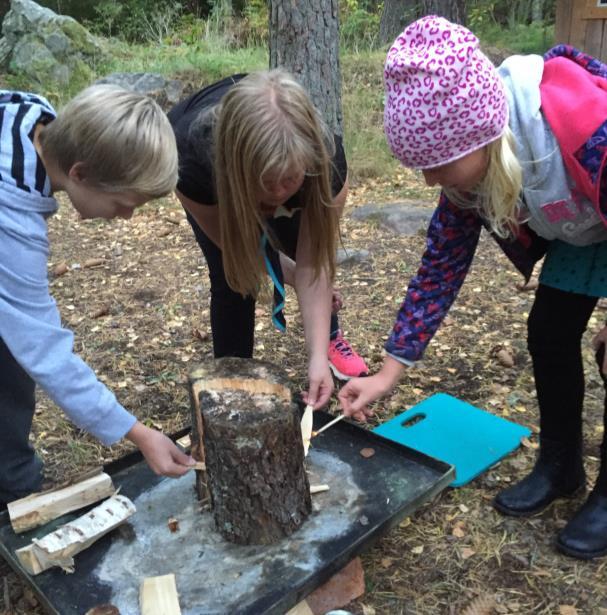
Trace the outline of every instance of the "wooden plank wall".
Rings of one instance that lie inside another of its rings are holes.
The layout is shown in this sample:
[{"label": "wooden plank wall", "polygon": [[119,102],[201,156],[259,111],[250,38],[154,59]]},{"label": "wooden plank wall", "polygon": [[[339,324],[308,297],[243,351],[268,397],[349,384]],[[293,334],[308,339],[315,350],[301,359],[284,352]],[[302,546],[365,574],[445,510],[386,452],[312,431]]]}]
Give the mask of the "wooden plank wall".
[{"label": "wooden plank wall", "polygon": [[[590,8],[596,4],[596,0],[558,0],[556,10],[555,43],[567,43],[607,63],[607,8]],[[600,18],[604,12],[605,18]],[[587,19],[590,14],[593,18]]]}]

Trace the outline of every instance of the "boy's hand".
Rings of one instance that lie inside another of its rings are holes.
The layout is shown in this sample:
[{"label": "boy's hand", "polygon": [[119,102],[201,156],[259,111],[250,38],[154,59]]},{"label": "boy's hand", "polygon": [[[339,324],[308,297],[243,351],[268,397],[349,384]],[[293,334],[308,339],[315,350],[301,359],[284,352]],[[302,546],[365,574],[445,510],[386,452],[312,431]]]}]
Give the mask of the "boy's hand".
[{"label": "boy's hand", "polygon": [[160,432],[145,426],[138,421],[125,436],[136,445],[144,456],[151,469],[157,474],[175,478],[183,475],[189,471],[195,463],[194,459],[180,450],[168,437]]}]

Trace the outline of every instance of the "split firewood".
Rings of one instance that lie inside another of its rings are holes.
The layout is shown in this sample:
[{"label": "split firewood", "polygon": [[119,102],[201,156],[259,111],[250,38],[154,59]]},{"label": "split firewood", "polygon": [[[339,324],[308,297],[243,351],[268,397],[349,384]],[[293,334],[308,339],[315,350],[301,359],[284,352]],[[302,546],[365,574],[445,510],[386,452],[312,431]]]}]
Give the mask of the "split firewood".
[{"label": "split firewood", "polygon": [[181,615],[181,610],[179,604],[174,573],[161,576],[145,578],[142,582],[140,588],[140,603],[141,615]]},{"label": "split firewood", "polygon": [[302,437],[304,450],[304,456],[307,456],[312,435],[313,417],[313,406],[309,404],[306,406],[302,417],[301,424]]},{"label": "split firewood", "polygon": [[34,494],[10,503],[7,506],[13,530],[17,533],[23,532],[46,523],[70,512],[86,506],[108,497],[116,491],[109,475],[105,473],[100,473],[80,482],[63,488],[39,494]]},{"label": "split firewood", "polygon": [[70,573],[74,571],[74,556],[87,548],[101,537],[128,519],[136,510],[134,505],[127,497],[120,495],[115,495],[110,498],[84,515],[39,539],[33,539],[31,544],[16,551],[16,555],[24,568],[32,575],[38,574],[52,567],[57,566]]},{"label": "split firewood", "polygon": [[315,494],[327,491],[329,490],[329,485],[325,484],[320,484],[322,485],[310,485],[310,492],[311,494]]}]

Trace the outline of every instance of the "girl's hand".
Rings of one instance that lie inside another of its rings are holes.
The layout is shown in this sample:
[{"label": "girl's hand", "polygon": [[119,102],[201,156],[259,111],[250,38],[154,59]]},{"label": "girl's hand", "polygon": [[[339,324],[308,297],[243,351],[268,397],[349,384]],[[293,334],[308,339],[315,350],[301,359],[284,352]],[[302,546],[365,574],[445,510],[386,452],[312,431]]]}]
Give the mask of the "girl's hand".
[{"label": "girl's hand", "polygon": [[168,437],[160,432],[145,426],[138,421],[125,436],[136,445],[144,456],[151,469],[157,474],[175,478],[183,475],[188,472],[195,463],[194,459],[180,450]]},{"label": "girl's hand", "polygon": [[360,378],[353,378],[339,391],[338,396],[344,414],[362,422],[366,422],[367,418],[373,415],[374,411],[369,406],[372,402],[389,393],[396,384],[405,366],[391,357],[386,357],[384,364],[379,372],[373,376]]},{"label": "girl's hand", "polygon": [[308,391],[303,393],[302,396],[305,403],[313,405],[315,410],[320,408],[327,404],[334,388],[333,380],[329,366],[327,357],[325,356],[318,359],[311,359],[308,370],[309,386]]},{"label": "girl's hand", "polygon": [[331,313],[336,314],[342,309],[343,305],[343,297],[341,293],[338,289],[334,288],[332,290],[332,300]]},{"label": "girl's hand", "polygon": [[[592,340],[592,345],[596,352],[602,344],[606,346],[607,350],[607,326],[603,327]],[[603,361],[603,365],[601,366],[601,370],[604,375],[607,375],[607,351],[605,354]]]}]

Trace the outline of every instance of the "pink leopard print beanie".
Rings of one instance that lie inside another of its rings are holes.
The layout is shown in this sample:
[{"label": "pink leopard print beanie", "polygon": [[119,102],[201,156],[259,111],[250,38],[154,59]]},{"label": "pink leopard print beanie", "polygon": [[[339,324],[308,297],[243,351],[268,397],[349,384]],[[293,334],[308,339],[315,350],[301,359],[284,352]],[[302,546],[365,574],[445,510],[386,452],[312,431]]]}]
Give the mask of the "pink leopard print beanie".
[{"label": "pink leopard print beanie", "polygon": [[395,41],[388,53],[384,71],[385,93],[384,128],[388,143],[393,153],[407,168],[425,169],[440,166],[463,157],[500,137],[508,123],[508,108],[503,85],[494,66],[479,49],[479,41],[468,29],[436,16],[427,16],[409,25]]}]

